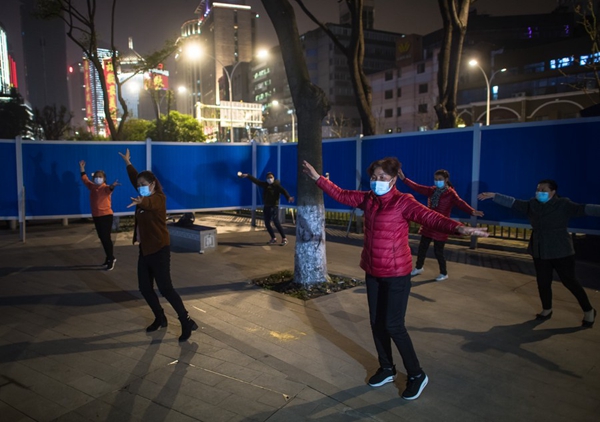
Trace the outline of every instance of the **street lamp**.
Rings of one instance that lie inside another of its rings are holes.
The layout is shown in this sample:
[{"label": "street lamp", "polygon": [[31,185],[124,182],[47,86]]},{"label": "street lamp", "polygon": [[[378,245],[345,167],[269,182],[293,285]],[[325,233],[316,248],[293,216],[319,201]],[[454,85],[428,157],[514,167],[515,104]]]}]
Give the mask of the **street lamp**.
[{"label": "street lamp", "polygon": [[295,111],[284,104],[280,104],[278,100],[273,100],[272,103],[273,106],[277,107],[280,105],[284,107],[287,111],[287,113],[291,115],[292,119],[292,142],[295,142]]},{"label": "street lamp", "polygon": [[[213,56],[203,51],[203,50],[198,44],[192,43],[186,47],[186,54],[189,58],[193,59],[197,59],[204,55],[209,57],[215,60],[221,66],[225,73],[228,81],[228,88],[230,104],[230,138],[233,143],[233,132],[232,128],[233,124],[233,100],[232,81],[232,77],[235,71],[240,63],[239,61],[234,64],[230,73],[224,64],[220,60]],[[220,98],[219,101],[220,104]]]},{"label": "street lamp", "polygon": [[491,77],[488,79],[487,75],[481,66],[479,65],[477,60],[473,59],[469,61],[469,66],[479,68],[484,76],[487,88],[487,94],[486,117],[486,126],[489,126],[490,122],[490,105],[491,87],[491,83],[495,75],[502,72],[504,72],[508,69],[503,68],[492,73]]}]

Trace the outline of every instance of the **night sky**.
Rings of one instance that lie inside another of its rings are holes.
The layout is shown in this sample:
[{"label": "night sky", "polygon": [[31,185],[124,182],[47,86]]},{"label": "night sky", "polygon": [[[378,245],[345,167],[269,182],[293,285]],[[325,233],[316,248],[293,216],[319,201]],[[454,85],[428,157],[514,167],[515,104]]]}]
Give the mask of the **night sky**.
[{"label": "night sky", "polygon": [[[128,37],[133,36],[134,48],[141,54],[146,54],[161,47],[165,39],[178,37],[182,22],[195,18],[194,11],[200,0],[120,0],[117,9],[118,15],[116,25],[117,45],[126,50]],[[376,0],[375,19],[375,28],[393,32],[426,34],[440,28],[441,22],[438,6],[438,0]],[[475,6],[480,14],[502,15],[546,13],[551,12],[557,5],[557,0],[476,0]],[[23,57],[20,50],[20,21],[18,13],[19,0],[0,0],[0,21],[7,30],[12,51],[22,74]],[[274,31],[260,0],[246,0],[246,4],[250,5],[260,16],[258,23],[258,47],[270,47],[278,44]],[[306,4],[318,18],[325,22],[338,22],[338,0],[305,0]],[[108,41],[110,26],[110,0],[98,0],[98,4],[102,5],[106,10],[98,12],[98,26],[103,37]],[[316,27],[297,9],[298,26],[301,33]],[[80,60],[81,54],[72,41],[67,40],[68,58],[70,63]]]}]

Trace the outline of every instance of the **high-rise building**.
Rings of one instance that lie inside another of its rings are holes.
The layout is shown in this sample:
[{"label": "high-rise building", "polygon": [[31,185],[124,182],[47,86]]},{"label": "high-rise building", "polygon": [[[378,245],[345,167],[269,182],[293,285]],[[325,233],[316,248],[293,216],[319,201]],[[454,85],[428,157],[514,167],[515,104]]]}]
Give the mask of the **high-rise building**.
[{"label": "high-rise building", "polygon": [[239,62],[247,62],[251,61],[255,47],[255,23],[256,15],[244,1],[232,2],[217,2],[209,0],[202,0],[197,8],[195,13],[199,15],[197,19],[191,20],[183,24],[181,36],[184,40],[181,54],[179,55],[178,71],[184,74],[184,84],[189,87],[198,100],[206,104],[218,104],[222,96],[219,90],[219,79],[228,75],[222,69],[227,66],[234,66]]},{"label": "high-rise building", "polygon": [[[177,56],[178,102],[178,108],[181,112],[192,114],[196,104],[218,105],[222,100],[230,98],[229,87],[232,86],[232,100],[243,100],[245,95],[235,84],[244,69],[241,63],[251,61],[255,50],[256,36],[256,15],[243,0],[218,2],[210,0],[201,0],[195,12],[198,17],[183,24],[181,30],[182,48]],[[206,125],[205,129],[210,130]]]},{"label": "high-rise building", "polygon": [[60,19],[42,20],[34,16],[36,0],[22,0],[20,9],[23,46],[25,61],[27,91],[25,96],[34,108],[41,109],[46,106],[55,105],[59,106],[63,105],[70,109],[67,83],[66,34],[64,22]]},{"label": "high-rise building", "polygon": [[9,60],[8,51],[8,43],[7,34],[3,26],[0,23],[0,94],[7,94],[10,92],[11,82],[11,64]]}]

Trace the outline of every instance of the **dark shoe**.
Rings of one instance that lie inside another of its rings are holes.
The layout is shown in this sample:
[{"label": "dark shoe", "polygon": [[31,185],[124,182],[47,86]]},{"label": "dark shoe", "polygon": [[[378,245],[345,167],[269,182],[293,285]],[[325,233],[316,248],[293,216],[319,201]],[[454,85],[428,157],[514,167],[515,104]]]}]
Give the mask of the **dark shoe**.
[{"label": "dark shoe", "polygon": [[407,385],[405,390],[402,394],[402,398],[408,400],[414,400],[418,398],[421,394],[423,390],[428,383],[428,377],[423,371],[419,376],[411,377],[407,378]]},{"label": "dark shoe", "polygon": [[281,246],[283,246],[287,245],[288,241],[287,242],[287,238],[283,238],[281,244]]},{"label": "dark shoe", "polygon": [[597,313],[597,312],[594,308],[594,319],[595,320],[591,321],[582,320],[582,327],[585,328],[592,328],[594,324]]},{"label": "dark shoe", "polygon": [[376,373],[369,379],[368,384],[373,387],[378,387],[383,385],[387,383],[393,382],[396,376],[396,370],[394,365],[392,368],[379,368]]},{"label": "dark shoe", "polygon": [[153,323],[146,328],[146,332],[152,332],[156,331],[160,328],[162,328],[167,327],[168,323],[167,322],[166,316],[164,315],[164,311],[162,311],[158,314],[155,314],[155,319]]},{"label": "dark shoe", "polygon": [[182,327],[182,333],[180,337],[179,338],[179,342],[183,342],[188,340],[191,336],[192,332],[198,329],[198,325],[188,316],[184,321],[180,319]]},{"label": "dark shoe", "polygon": [[115,259],[109,260],[106,266],[106,271],[110,271],[114,269],[116,261],[116,257]]},{"label": "dark shoe", "polygon": [[276,238],[272,238],[268,243],[269,244],[275,244],[277,243],[277,239]]},{"label": "dark shoe", "polygon": [[545,315],[540,314],[536,314],[536,320],[547,320],[551,319],[553,311],[552,310],[549,314]]}]

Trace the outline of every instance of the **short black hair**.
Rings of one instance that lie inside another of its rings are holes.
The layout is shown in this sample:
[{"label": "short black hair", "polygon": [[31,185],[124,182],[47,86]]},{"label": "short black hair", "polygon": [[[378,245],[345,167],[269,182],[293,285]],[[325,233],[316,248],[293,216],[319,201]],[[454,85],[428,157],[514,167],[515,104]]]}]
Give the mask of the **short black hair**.
[{"label": "short black hair", "polygon": [[538,185],[543,184],[547,184],[552,191],[557,191],[558,189],[558,187],[557,182],[551,179],[544,179],[540,181],[539,180]]},{"label": "short black hair", "polygon": [[267,172],[266,175],[266,177],[273,176],[274,178],[274,174],[271,172]]}]

